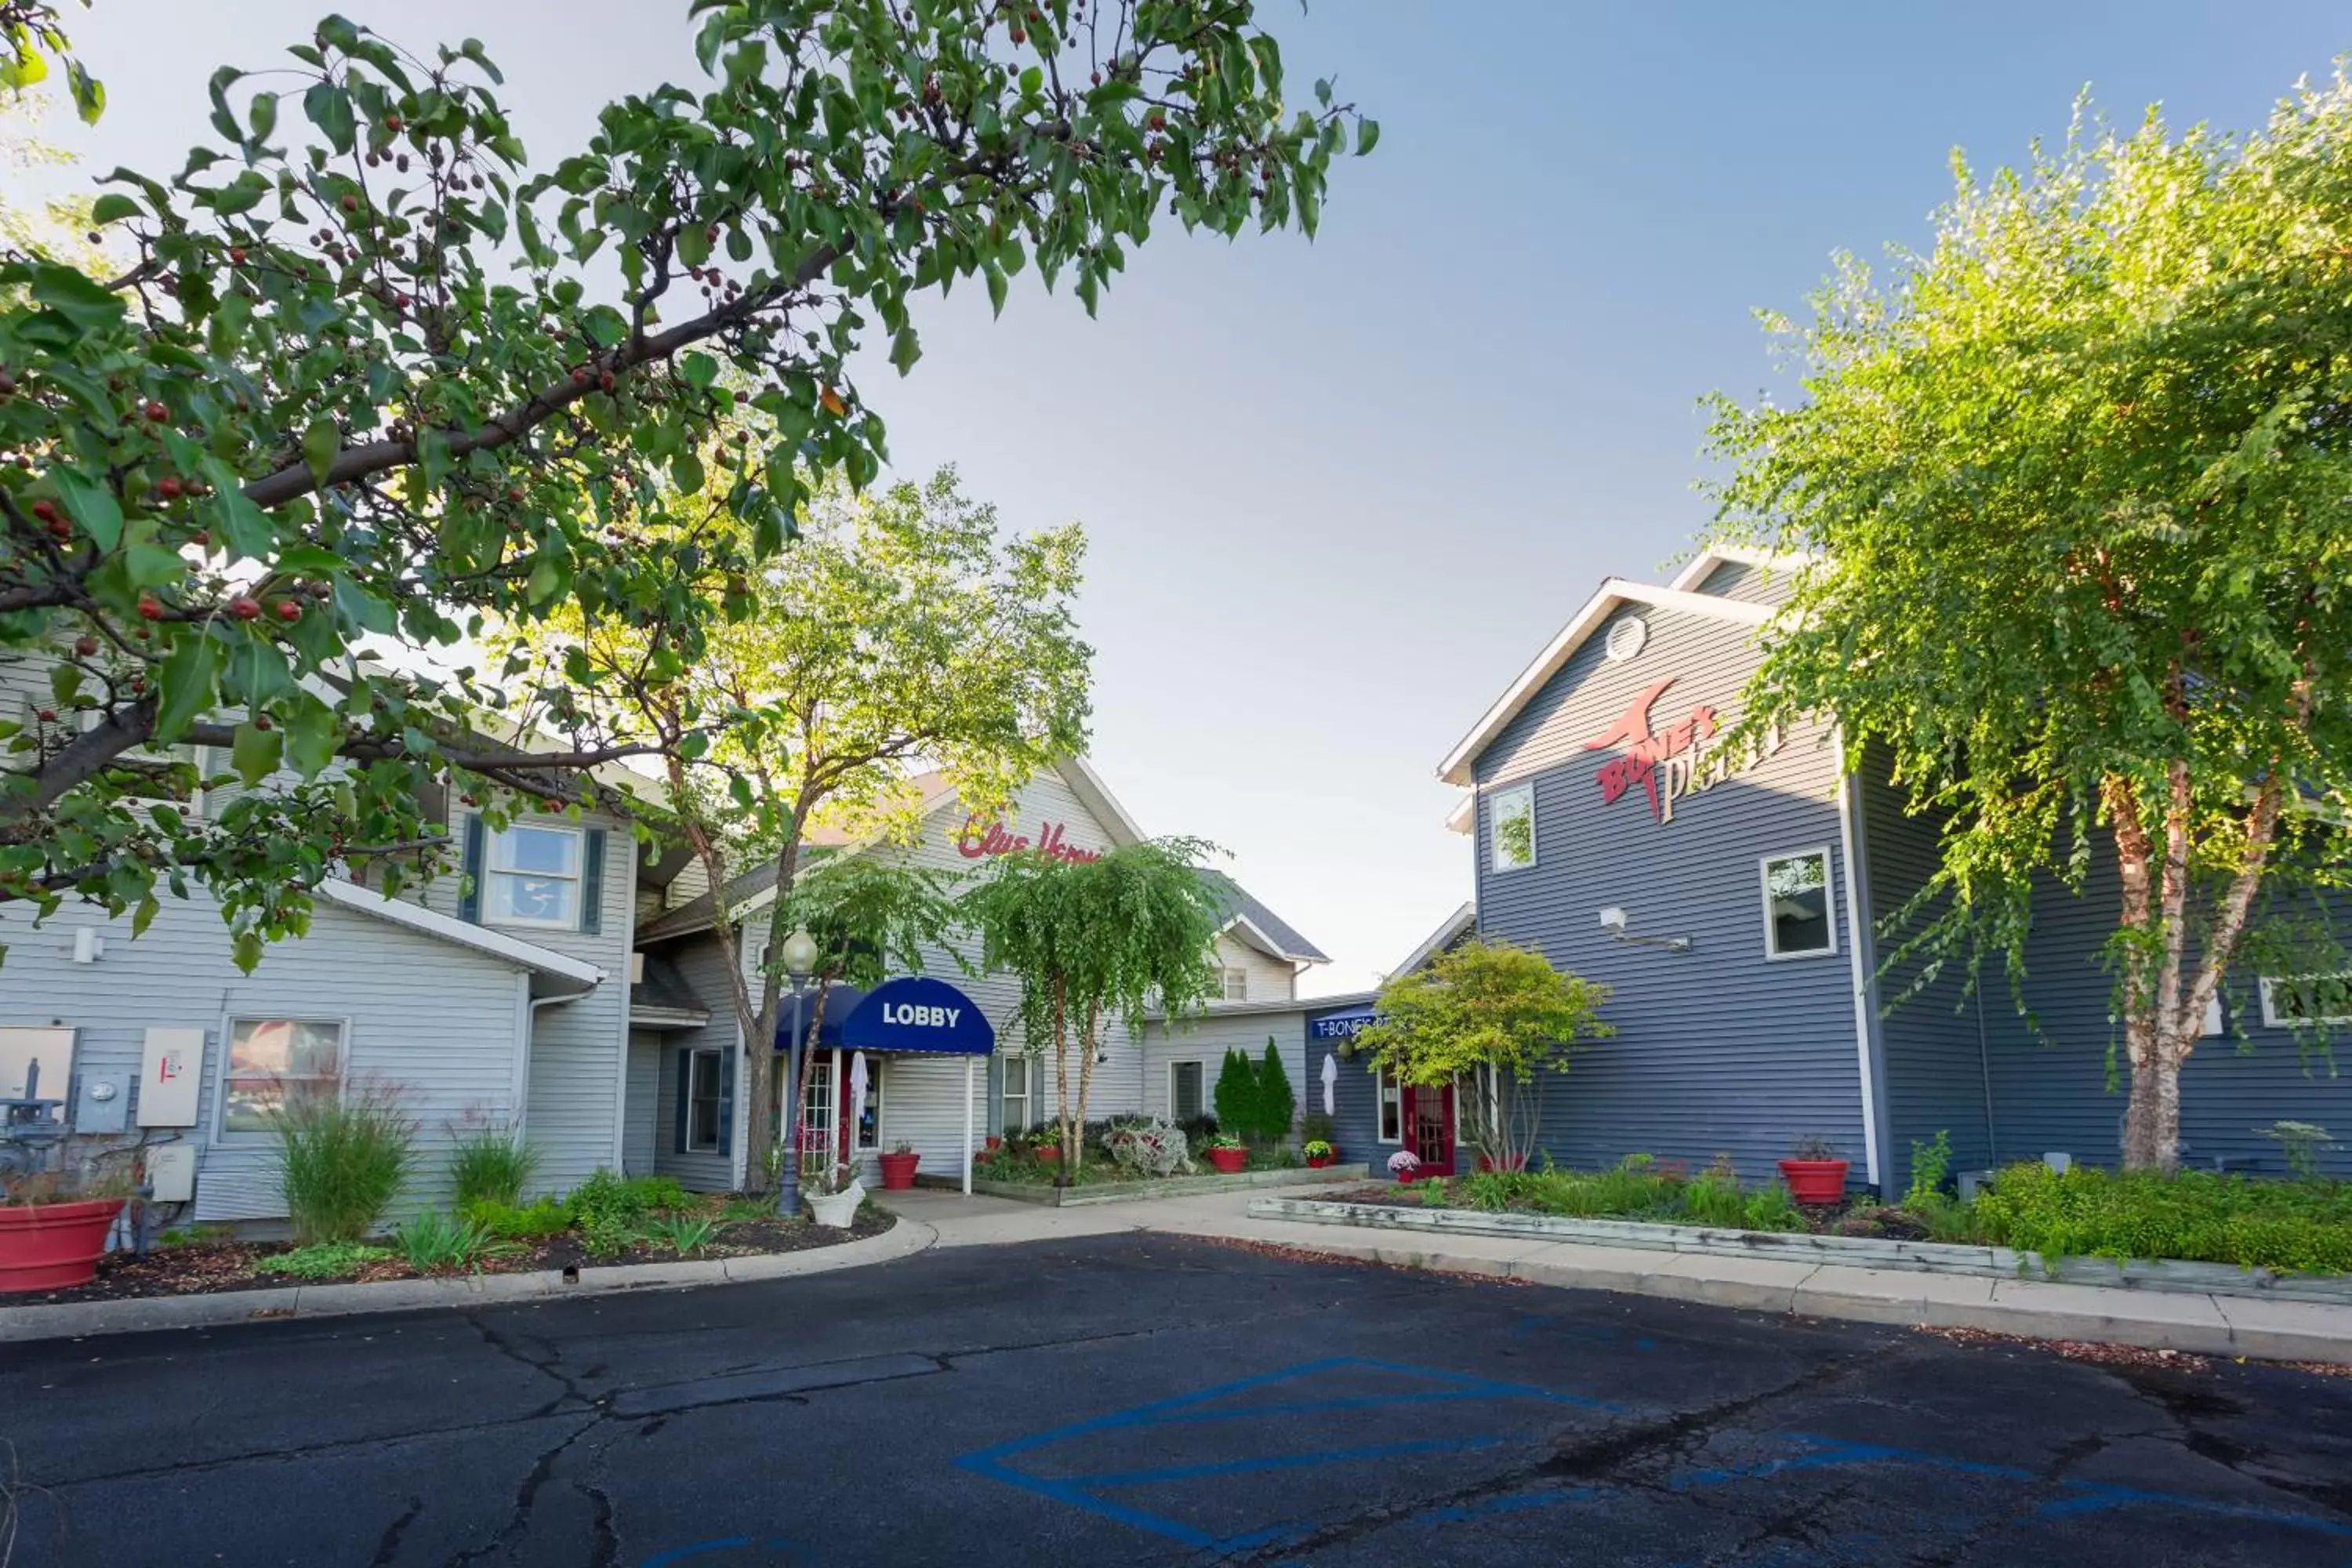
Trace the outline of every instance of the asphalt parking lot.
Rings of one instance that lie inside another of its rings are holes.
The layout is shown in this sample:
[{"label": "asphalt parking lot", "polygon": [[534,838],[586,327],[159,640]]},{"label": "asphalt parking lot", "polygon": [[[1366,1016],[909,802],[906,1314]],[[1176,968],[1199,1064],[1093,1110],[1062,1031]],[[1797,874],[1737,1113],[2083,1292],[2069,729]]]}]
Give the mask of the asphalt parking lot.
[{"label": "asphalt parking lot", "polygon": [[401,1315],[0,1347],[0,1472],[17,1511],[13,1568],[225,1563],[755,1568],[874,1563],[1653,1564],[2352,1564],[2352,1381],[2265,1367],[2106,1368],[2012,1347],[1961,1347],[1914,1333],[1293,1259],[1202,1243],[1125,1237],[949,1252],[808,1279],[460,1314]]}]

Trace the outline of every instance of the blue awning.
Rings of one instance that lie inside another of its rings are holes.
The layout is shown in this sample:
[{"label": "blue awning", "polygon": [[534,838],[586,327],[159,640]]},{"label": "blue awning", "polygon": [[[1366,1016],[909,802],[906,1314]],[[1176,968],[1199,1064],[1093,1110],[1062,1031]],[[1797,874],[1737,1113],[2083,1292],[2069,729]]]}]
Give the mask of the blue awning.
[{"label": "blue awning", "polygon": [[[824,1016],[819,1025],[815,1045],[820,1048],[842,1047],[844,1021],[869,994],[861,988],[843,982],[834,982],[825,988]],[[785,1050],[796,1019],[804,1020],[811,1016],[816,1005],[814,994],[801,1001],[797,1014],[788,996],[785,1001],[774,1048],[779,1051]]]},{"label": "blue awning", "polygon": [[1371,1006],[1359,1006],[1313,1017],[1307,1022],[1308,1035],[1311,1039],[1351,1039],[1365,1027],[1381,1019],[1381,1016]]},{"label": "blue awning", "polygon": [[843,1015],[839,1044],[849,1049],[982,1056],[992,1054],[995,1045],[994,1028],[976,1004],[955,986],[928,976],[890,979]]}]

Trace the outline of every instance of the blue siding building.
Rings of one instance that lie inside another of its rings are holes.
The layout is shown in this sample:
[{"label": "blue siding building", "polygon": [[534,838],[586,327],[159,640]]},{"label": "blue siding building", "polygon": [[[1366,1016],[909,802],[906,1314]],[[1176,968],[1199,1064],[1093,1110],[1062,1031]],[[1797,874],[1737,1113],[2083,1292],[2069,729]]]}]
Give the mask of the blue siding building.
[{"label": "blue siding building", "polygon": [[[1980,994],[1966,997],[1954,973],[1891,1011],[1912,975],[1882,971],[1874,920],[1907,901],[1936,865],[1935,825],[1909,816],[1876,759],[1848,773],[1832,719],[1788,730],[1751,754],[1732,755],[1711,745],[1732,722],[1786,575],[1769,558],[1724,549],[1703,553],[1664,587],[1610,578],[1444,762],[1439,776],[1468,792],[1453,823],[1475,847],[1475,930],[1541,951],[1559,967],[1610,984],[1613,1037],[1590,1046],[1546,1086],[1539,1144],[1561,1165],[1595,1167],[1639,1152],[1701,1163],[1725,1153],[1751,1179],[1767,1175],[1800,1138],[1824,1138],[1850,1161],[1853,1184],[1897,1190],[1908,1181],[1911,1142],[1948,1131],[1960,1170],[2064,1152],[2089,1163],[2116,1161],[2125,1095],[2109,1082],[2108,1054],[2120,1043],[2099,950],[2119,910],[2112,858],[2102,863],[2079,898],[2053,888],[2040,900],[2022,990],[2042,1033],[2017,1013],[2007,976],[1990,965]],[[2282,1171],[2278,1149],[2254,1129],[2281,1118],[2315,1121],[2352,1136],[2352,1085],[2265,1016],[2259,975],[2236,976],[2210,1040],[2183,1069],[2184,1161]],[[1359,1072],[1345,1078],[1357,1113],[1342,1120],[1374,1134],[1373,1162],[1425,1129]]]}]

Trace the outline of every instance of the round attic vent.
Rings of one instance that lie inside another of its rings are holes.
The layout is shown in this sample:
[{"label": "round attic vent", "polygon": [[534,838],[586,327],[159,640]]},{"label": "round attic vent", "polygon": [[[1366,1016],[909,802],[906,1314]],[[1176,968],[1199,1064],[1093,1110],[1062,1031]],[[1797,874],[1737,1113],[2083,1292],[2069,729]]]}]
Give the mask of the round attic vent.
[{"label": "round attic vent", "polygon": [[1605,642],[1604,650],[1607,658],[1615,661],[1629,660],[1640,654],[1646,644],[1647,635],[1646,622],[1639,616],[1627,616],[1612,626]]}]

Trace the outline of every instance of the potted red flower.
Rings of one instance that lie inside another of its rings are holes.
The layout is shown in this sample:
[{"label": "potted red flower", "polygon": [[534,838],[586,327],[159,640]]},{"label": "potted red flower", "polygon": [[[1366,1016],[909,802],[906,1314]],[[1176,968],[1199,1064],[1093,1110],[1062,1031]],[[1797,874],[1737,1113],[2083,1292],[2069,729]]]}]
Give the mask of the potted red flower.
[{"label": "potted red flower", "polygon": [[1338,1150],[1328,1140],[1309,1140],[1304,1146],[1303,1152],[1306,1164],[1310,1168],[1325,1168],[1336,1163],[1338,1156]]},{"label": "potted red flower", "polygon": [[80,1184],[45,1171],[0,1184],[0,1294],[65,1289],[89,1283],[104,1250],[106,1236],[128,1200],[97,1184]]},{"label": "potted red flower", "polygon": [[1822,1137],[1810,1136],[1797,1142],[1790,1158],[1778,1162],[1780,1170],[1793,1199],[1802,1205],[1833,1205],[1843,1201],[1849,1162],[1838,1156],[1835,1148]]},{"label": "potted red flower", "polygon": [[905,1191],[912,1188],[919,1158],[908,1141],[900,1140],[893,1150],[878,1156],[884,1191]]},{"label": "potted red flower", "polygon": [[1030,1135],[1029,1143],[1033,1156],[1038,1163],[1049,1164],[1058,1163],[1060,1156],[1059,1133],[1057,1127],[1048,1127],[1036,1130]]},{"label": "potted red flower", "polygon": [[1411,1184],[1419,1178],[1422,1163],[1416,1154],[1410,1150],[1399,1149],[1387,1159],[1386,1167],[1401,1184]]},{"label": "potted red flower", "polygon": [[1211,1138],[1206,1145],[1207,1157],[1219,1173],[1240,1173],[1245,1169],[1248,1150],[1238,1136],[1220,1133]]}]

